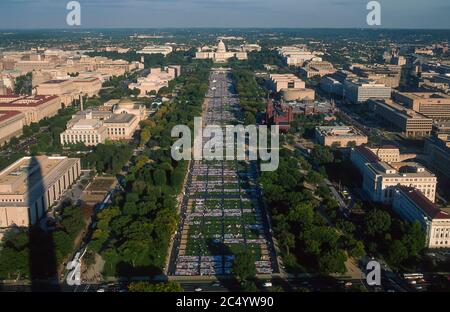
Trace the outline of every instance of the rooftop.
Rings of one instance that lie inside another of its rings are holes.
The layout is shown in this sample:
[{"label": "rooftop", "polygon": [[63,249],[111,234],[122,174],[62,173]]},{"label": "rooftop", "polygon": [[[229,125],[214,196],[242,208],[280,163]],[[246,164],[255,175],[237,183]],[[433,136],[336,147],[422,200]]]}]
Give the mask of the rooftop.
[{"label": "rooftop", "polygon": [[17,111],[0,111],[0,122],[2,122],[11,118],[22,114],[21,112]]},{"label": "rooftop", "polygon": [[371,152],[373,151],[369,149],[362,145],[354,148],[354,149],[362,155],[368,162],[375,163],[379,161],[379,160],[375,153]]},{"label": "rooftop", "polygon": [[423,166],[417,163],[413,162],[393,162],[389,163],[381,161],[367,164],[367,166],[373,170],[375,174],[387,177],[399,177],[397,178],[406,177],[435,177],[435,175]]},{"label": "rooftop", "polygon": [[105,106],[113,106],[117,104],[122,100],[120,99],[112,99],[108,101],[103,104]]},{"label": "rooftop", "polygon": [[403,96],[407,97],[411,99],[450,99],[450,96],[442,93],[434,92],[400,92],[399,94]]},{"label": "rooftop", "polygon": [[321,135],[326,136],[335,136],[344,137],[359,136],[364,135],[355,128],[347,126],[319,126],[315,128]]},{"label": "rooftop", "polygon": [[375,82],[375,81],[368,79],[361,78],[358,78],[354,79],[346,80],[346,82],[352,84],[356,85],[360,87],[369,88],[388,88],[390,87],[386,87],[385,84]]},{"label": "rooftop", "polygon": [[72,129],[81,130],[95,129],[100,127],[102,126],[102,122],[96,119],[80,119],[73,125]]},{"label": "rooftop", "polygon": [[106,120],[105,119],[105,123],[111,124],[112,123],[128,123],[132,121],[132,120],[137,117],[135,115],[123,113],[124,114],[115,114],[110,118]]},{"label": "rooftop", "polygon": [[272,74],[271,73],[270,78],[275,81],[287,80],[298,81],[302,81],[301,79],[293,74]]},{"label": "rooftop", "polygon": [[50,80],[42,83],[45,84],[60,84],[68,81],[70,80],[64,80],[62,79],[58,80],[54,79],[56,80]]},{"label": "rooftop", "polygon": [[30,189],[39,185],[46,186],[51,180],[55,176],[65,170],[66,166],[73,164],[77,160],[64,157],[57,157],[37,156],[35,157],[23,157],[5,169],[0,174],[0,194],[25,194]]},{"label": "rooftop", "polygon": [[399,186],[399,191],[416,205],[420,209],[421,209],[426,216],[430,219],[450,219],[450,215],[447,213],[441,210],[424,195],[423,193],[416,189],[411,187]]},{"label": "rooftop", "polygon": [[97,81],[101,81],[98,78],[94,77],[83,77],[79,78],[77,78],[77,79],[73,81],[76,83],[89,83]]},{"label": "rooftop", "polygon": [[39,106],[57,98],[59,96],[39,95],[31,96],[9,95],[0,96],[0,107],[34,107]]},{"label": "rooftop", "polygon": [[386,100],[368,100],[373,103],[377,103],[377,105],[380,105],[394,113],[402,116],[405,117],[417,119],[427,119],[431,121],[433,120],[413,110],[403,106],[389,99],[384,99]]},{"label": "rooftop", "polygon": [[387,145],[375,148],[369,148],[363,145],[354,148],[355,151],[365,158],[367,165],[374,173],[378,175],[398,177],[412,176],[421,177],[435,177],[435,175],[422,165],[418,163],[414,162],[389,162],[380,161],[375,151],[380,150],[398,150],[396,146]]}]

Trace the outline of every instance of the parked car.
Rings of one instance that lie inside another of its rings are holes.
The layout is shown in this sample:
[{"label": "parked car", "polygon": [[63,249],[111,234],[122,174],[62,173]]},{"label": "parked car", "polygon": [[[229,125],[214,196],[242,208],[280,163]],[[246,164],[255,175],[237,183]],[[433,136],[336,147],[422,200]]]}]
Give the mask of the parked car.
[{"label": "parked car", "polygon": [[263,287],[268,288],[272,287],[273,286],[272,283],[273,282],[267,281],[263,284]]}]

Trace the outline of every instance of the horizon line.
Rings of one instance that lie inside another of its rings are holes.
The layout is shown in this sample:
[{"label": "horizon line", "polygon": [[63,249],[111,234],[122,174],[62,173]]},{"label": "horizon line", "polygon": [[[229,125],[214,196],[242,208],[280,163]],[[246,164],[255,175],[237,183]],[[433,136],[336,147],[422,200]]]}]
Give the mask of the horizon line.
[{"label": "horizon line", "polygon": [[158,27],[127,26],[123,27],[108,27],[110,26],[102,27],[82,27],[57,27],[53,28],[49,27],[21,28],[0,28],[0,31],[41,31],[45,30],[54,31],[67,31],[74,30],[72,31],[99,30],[151,30],[182,30],[203,29],[226,30],[246,30],[250,29],[255,30],[309,30],[313,29],[326,30],[423,30],[428,31],[433,30],[446,31],[450,31],[450,28],[425,28],[403,27],[384,27],[380,26],[374,27],[310,27],[307,26],[303,27],[278,26],[270,27],[258,26],[222,27],[206,26],[174,27],[170,26]]}]

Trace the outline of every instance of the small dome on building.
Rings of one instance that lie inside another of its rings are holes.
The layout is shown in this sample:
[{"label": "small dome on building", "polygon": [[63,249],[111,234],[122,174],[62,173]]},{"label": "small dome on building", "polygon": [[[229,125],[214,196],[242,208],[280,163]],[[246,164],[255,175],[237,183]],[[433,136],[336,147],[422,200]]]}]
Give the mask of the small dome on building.
[{"label": "small dome on building", "polygon": [[217,52],[224,52],[228,51],[226,49],[226,47],[223,41],[221,39],[220,42],[218,44],[217,48]]}]

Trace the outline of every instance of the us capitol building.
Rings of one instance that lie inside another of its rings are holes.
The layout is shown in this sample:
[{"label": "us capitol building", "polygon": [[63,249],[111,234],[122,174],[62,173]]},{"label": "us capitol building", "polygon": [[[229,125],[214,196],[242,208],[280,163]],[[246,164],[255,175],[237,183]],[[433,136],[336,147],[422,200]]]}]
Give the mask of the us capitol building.
[{"label": "us capitol building", "polygon": [[228,61],[228,59],[235,57],[239,60],[247,60],[247,52],[243,51],[228,51],[223,41],[221,39],[220,41],[215,49],[210,47],[206,46],[199,48],[196,54],[196,59],[212,59],[216,63],[224,63]]}]

